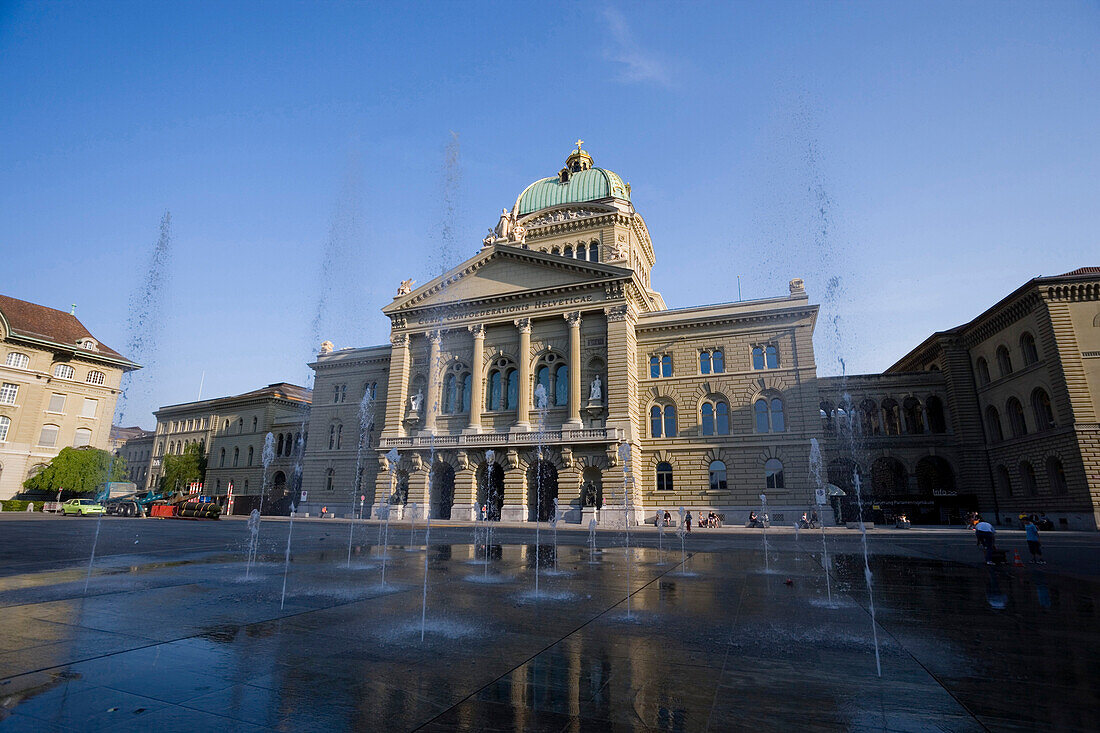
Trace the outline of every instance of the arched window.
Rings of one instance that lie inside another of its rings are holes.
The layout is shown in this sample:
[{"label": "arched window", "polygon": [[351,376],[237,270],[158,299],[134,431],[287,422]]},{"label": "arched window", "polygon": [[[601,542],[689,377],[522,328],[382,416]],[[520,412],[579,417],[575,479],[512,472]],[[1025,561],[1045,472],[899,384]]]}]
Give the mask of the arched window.
[{"label": "arched window", "polygon": [[244,424],[243,418],[239,418],[237,428],[238,426],[238,434],[243,434],[243,430]]},{"label": "arched window", "polygon": [[75,371],[73,367],[67,364],[56,364],[53,373],[54,377],[64,379],[74,379]]},{"label": "arched window", "polygon": [[781,489],[785,487],[783,465],[781,461],[775,458],[771,458],[766,461],[764,465],[765,479],[766,489]]},{"label": "arched window", "polygon": [[915,397],[907,397],[903,403],[906,433],[911,434],[924,434],[925,428],[923,409],[919,399]]},{"label": "arched window", "polygon": [[336,425],[330,425],[329,450],[335,449],[336,443]]},{"label": "arched window", "polygon": [[656,489],[660,491],[673,491],[673,470],[670,462],[659,462],[656,467]]},{"label": "arched window", "polygon": [[330,468],[326,472],[326,476],[325,487],[326,491],[332,491],[334,487],[334,483],[335,473],[334,469]]},{"label": "arched window", "polygon": [[226,452],[224,448],[220,449],[219,467],[225,467]]},{"label": "arched window", "polygon": [[341,449],[342,437],[342,424],[338,424],[336,427],[336,448],[337,450]]},{"label": "arched window", "polygon": [[859,409],[860,423],[862,434],[866,436],[878,435],[881,431],[878,415],[878,407],[874,400],[866,399],[860,403]]},{"label": "arched window", "polygon": [[19,368],[27,368],[29,364],[29,355],[17,352],[9,352],[6,357],[5,364],[7,366]]},{"label": "arched window", "polygon": [[997,490],[1003,497],[1009,497],[1013,494],[1009,470],[1003,465],[998,465],[995,470],[995,478]]},{"label": "arched window", "polygon": [[883,422],[883,431],[885,435],[896,436],[901,434],[901,421],[900,408],[895,400],[888,398],[882,401],[881,406]]},{"label": "arched window", "polygon": [[1022,461],[1019,465],[1019,470],[1021,477],[1023,487],[1026,495],[1031,496],[1036,496],[1038,492],[1036,476],[1032,464],[1027,461]]},{"label": "arched window", "polygon": [[515,410],[518,400],[518,372],[507,358],[501,357],[495,361],[492,369],[489,374],[489,383],[487,409],[491,411],[502,410]]},{"label": "arched window", "polygon": [[716,460],[709,463],[709,485],[711,491],[726,491],[728,487],[726,468],[725,464],[721,461]]},{"label": "arched window", "polygon": [[986,408],[985,416],[987,432],[990,442],[1002,442],[1004,438],[1002,426],[998,411],[994,406],[991,405]]},{"label": "arched window", "polygon": [[551,253],[555,255],[561,255],[561,248],[555,245],[551,249]]},{"label": "arched window", "polygon": [[257,430],[258,424],[258,418],[254,416],[252,419],[252,431],[254,434]]},{"label": "arched window", "polygon": [[579,243],[576,248],[576,258],[582,260],[586,260],[587,253],[585,243]]},{"label": "arched window", "polygon": [[599,262],[599,250],[597,241],[592,241],[589,245],[589,255],[588,259],[592,262]]},{"label": "arched window", "polygon": [[663,412],[664,414],[664,436],[667,438],[677,437],[677,430],[676,409],[674,405],[669,404],[664,406]]},{"label": "arched window", "polygon": [[708,400],[702,404],[701,413],[701,428],[703,436],[724,435],[729,435],[729,404],[720,400]]},{"label": "arched window", "polygon": [[554,373],[554,381],[555,385],[554,398],[555,405],[564,406],[568,405],[569,397],[569,367],[565,364],[561,364],[556,369]]},{"label": "arched window", "polygon": [[274,453],[278,456],[282,456],[284,449],[284,436],[280,433],[277,439],[277,446]]},{"label": "arched window", "polygon": [[938,396],[932,395],[926,401],[926,409],[929,431],[933,433],[941,434],[946,432],[946,422],[942,400]]},{"label": "arched window", "polygon": [[248,450],[247,459],[247,466],[252,466],[254,458],[254,447],[249,446]]},{"label": "arched window", "polygon": [[239,461],[239,447],[235,447],[233,453],[233,459],[232,466],[237,468]]},{"label": "arched window", "polygon": [[976,364],[976,369],[978,382],[979,386],[983,386],[989,384],[991,380],[988,365],[988,363],[984,357],[978,357]]},{"label": "arched window", "polygon": [[102,371],[92,370],[87,373],[86,382],[91,384],[100,385],[104,384],[105,379],[105,375]]},{"label": "arched window", "polygon": [[224,422],[223,427],[223,434],[228,434],[230,422],[227,418]]},{"label": "arched window", "polygon": [[1048,482],[1053,493],[1057,495],[1063,495],[1068,493],[1068,485],[1063,465],[1059,458],[1051,456],[1046,461],[1046,466]]},{"label": "arched window", "polygon": [[0,416],[0,442],[5,442],[10,428],[11,422],[10,418],[5,416]]},{"label": "arched window", "polygon": [[1010,397],[1006,404],[1006,409],[1013,437],[1021,437],[1027,434],[1027,427],[1023,409],[1021,403],[1014,397]]},{"label": "arched window", "polygon": [[73,447],[78,448],[88,446],[91,442],[92,430],[85,428],[77,428],[74,435]]},{"label": "arched window", "polygon": [[566,245],[563,250],[563,256],[571,258],[575,257],[574,256],[573,249],[572,245]]},{"label": "arched window", "polygon": [[537,386],[541,386],[546,397],[547,404],[550,404],[552,397],[550,373],[550,368],[544,364],[538,367],[536,373],[536,388],[532,394],[535,406],[539,407],[539,400]]},{"label": "arched window", "polygon": [[1020,345],[1025,365],[1029,365],[1035,363],[1039,360],[1036,343],[1034,336],[1028,332],[1024,332],[1020,338]]},{"label": "arched window", "polygon": [[835,430],[835,420],[836,414],[834,406],[829,401],[822,401],[819,406],[819,414],[821,421],[822,430],[829,432]]},{"label": "arched window", "polygon": [[1035,420],[1036,431],[1040,431],[1055,427],[1055,419],[1050,399],[1046,391],[1041,388],[1036,388],[1032,394],[1032,403]]},{"label": "arched window", "polygon": [[654,438],[658,438],[662,437],[662,411],[660,406],[655,405],[650,408],[650,420],[651,424],[650,437]]},{"label": "arched window", "polygon": [[470,390],[472,383],[472,376],[465,364],[456,364],[450,367],[444,378],[442,413],[447,414],[457,414],[469,412],[470,406]]},{"label": "arched window", "polygon": [[1012,373],[1013,369],[1012,367],[1010,354],[1006,346],[1000,345],[996,351],[996,357],[1001,377],[1004,377]]},{"label": "arched window", "polygon": [[753,406],[755,429],[757,433],[766,433],[770,431],[770,424],[767,400],[763,399],[757,399]]}]

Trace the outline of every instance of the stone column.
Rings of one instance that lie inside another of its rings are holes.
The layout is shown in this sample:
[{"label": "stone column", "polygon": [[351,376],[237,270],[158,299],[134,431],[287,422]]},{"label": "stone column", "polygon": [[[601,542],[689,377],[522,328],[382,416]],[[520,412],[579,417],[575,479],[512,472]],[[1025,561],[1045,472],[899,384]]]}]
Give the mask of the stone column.
[{"label": "stone column", "polygon": [[531,318],[522,318],[514,321],[519,333],[518,366],[519,380],[516,421],[513,426],[513,430],[530,431],[529,414],[532,399],[531,387],[530,343],[531,325]]},{"label": "stone column", "polygon": [[408,384],[410,364],[409,337],[408,333],[392,333],[391,338],[391,352],[390,371],[387,389],[385,420],[381,437],[401,437],[405,435],[403,423],[408,395]]},{"label": "stone column", "polygon": [[469,329],[473,335],[473,342],[471,372],[471,393],[469,423],[465,433],[479,433],[481,429],[481,413],[484,406],[484,383],[482,377],[483,356],[484,350],[485,328],[483,324],[469,325]]},{"label": "stone column", "polygon": [[569,417],[562,429],[582,429],[583,425],[580,415],[581,389],[581,348],[580,333],[581,315],[579,311],[563,314],[569,326]]},{"label": "stone column", "polygon": [[528,521],[527,488],[527,481],[526,466],[520,461],[516,449],[510,449],[504,457],[498,454],[497,461],[504,470],[504,499],[501,515],[501,521]]},{"label": "stone column", "polygon": [[439,368],[441,331],[433,330],[426,334],[430,344],[428,363],[427,395],[422,408],[425,412],[423,421],[424,431],[428,433],[434,433],[436,417],[440,410],[440,397]]},{"label": "stone column", "polygon": [[457,455],[459,468],[455,473],[455,481],[454,498],[451,515],[453,519],[476,520],[478,516],[477,511],[477,499],[476,462],[470,461],[466,451],[459,451]]}]

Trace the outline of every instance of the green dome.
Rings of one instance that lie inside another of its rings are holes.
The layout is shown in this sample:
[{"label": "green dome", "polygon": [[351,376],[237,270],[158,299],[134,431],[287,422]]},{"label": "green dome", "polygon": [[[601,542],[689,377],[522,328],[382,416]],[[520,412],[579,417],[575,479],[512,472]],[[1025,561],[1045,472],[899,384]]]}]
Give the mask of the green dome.
[{"label": "green dome", "polygon": [[585,166],[583,170],[567,171],[575,157],[582,156],[590,161],[586,153],[578,149],[567,163],[567,168],[558,176],[541,179],[529,185],[518,197],[514,211],[515,216],[520,217],[542,209],[567,204],[593,201],[612,197],[630,201],[629,191],[620,177],[614,172],[601,168]]}]

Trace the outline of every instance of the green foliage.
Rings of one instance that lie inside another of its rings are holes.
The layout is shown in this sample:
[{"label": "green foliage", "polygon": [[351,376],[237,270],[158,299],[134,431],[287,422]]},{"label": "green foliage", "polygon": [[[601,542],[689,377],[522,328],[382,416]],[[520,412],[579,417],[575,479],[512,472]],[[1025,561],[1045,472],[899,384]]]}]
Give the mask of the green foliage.
[{"label": "green foliage", "polygon": [[43,502],[34,502],[12,499],[0,501],[0,507],[6,512],[25,512],[29,503],[34,505],[34,511],[42,512]]},{"label": "green foliage", "polygon": [[[41,471],[25,481],[23,485],[25,490],[54,493],[61,490],[81,494],[95,492],[98,487],[108,481],[126,481],[126,463],[122,457],[114,457],[107,451],[89,447],[76,448],[66,447]],[[112,476],[108,479],[109,467]]]},{"label": "green foliage", "polygon": [[203,481],[207,465],[207,461],[199,444],[190,444],[184,450],[182,454],[164,456],[164,473],[160,485],[160,491],[185,492],[189,483]]}]

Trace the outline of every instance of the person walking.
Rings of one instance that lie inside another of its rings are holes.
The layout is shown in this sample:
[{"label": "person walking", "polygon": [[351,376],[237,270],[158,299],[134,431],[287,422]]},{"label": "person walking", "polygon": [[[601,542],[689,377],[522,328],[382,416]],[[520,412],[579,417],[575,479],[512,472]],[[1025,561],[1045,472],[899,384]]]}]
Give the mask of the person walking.
[{"label": "person walking", "polygon": [[1025,523],[1026,539],[1031,558],[1031,562],[1041,564],[1045,564],[1042,555],[1041,543],[1039,537],[1039,530],[1035,522],[1029,518]]},{"label": "person walking", "polygon": [[978,545],[985,549],[985,557],[987,565],[994,565],[993,558],[995,531],[992,525],[978,516],[977,521],[974,525],[974,530]]},{"label": "person walking", "polygon": [[690,511],[685,513],[685,532],[690,534],[691,530],[692,516]]}]

